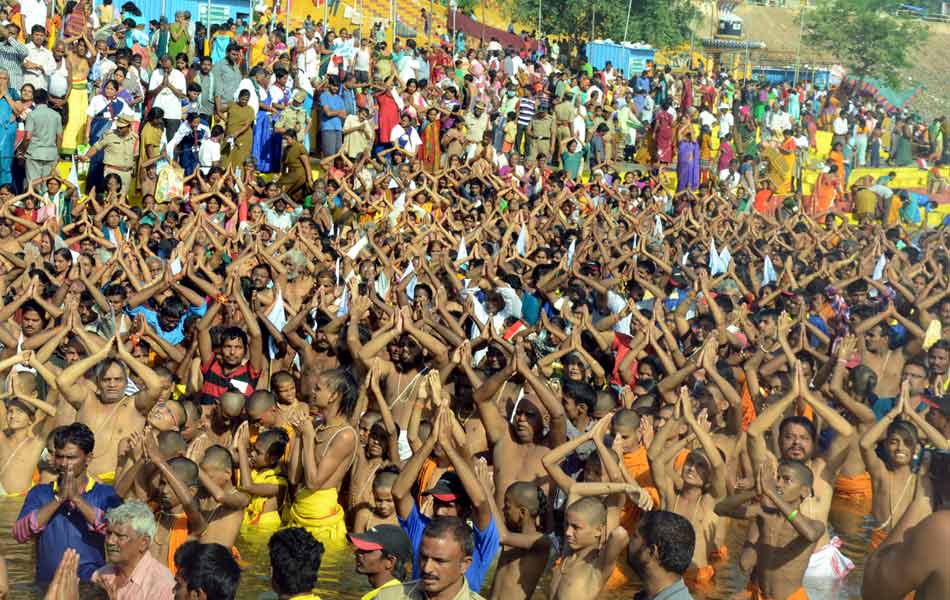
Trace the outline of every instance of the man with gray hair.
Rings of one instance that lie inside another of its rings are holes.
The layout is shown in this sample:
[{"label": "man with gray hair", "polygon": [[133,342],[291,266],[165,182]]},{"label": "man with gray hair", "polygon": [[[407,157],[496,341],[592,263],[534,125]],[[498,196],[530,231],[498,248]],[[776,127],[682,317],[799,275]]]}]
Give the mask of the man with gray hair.
[{"label": "man with gray hair", "polygon": [[106,512],[107,525],[105,543],[106,558],[109,564],[97,570],[91,580],[107,591],[111,599],[118,600],[170,600],[174,598],[175,578],[165,564],[153,557],[149,549],[157,530],[155,518],[149,506],[139,501],[128,501]]}]

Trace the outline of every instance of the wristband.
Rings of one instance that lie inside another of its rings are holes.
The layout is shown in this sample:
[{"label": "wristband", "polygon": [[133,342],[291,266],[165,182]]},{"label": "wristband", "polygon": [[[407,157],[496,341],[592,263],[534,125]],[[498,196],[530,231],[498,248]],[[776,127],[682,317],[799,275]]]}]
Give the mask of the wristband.
[{"label": "wristband", "polygon": [[798,516],[799,512],[797,509],[795,509],[787,515],[786,519],[790,522],[794,521],[794,519]]}]

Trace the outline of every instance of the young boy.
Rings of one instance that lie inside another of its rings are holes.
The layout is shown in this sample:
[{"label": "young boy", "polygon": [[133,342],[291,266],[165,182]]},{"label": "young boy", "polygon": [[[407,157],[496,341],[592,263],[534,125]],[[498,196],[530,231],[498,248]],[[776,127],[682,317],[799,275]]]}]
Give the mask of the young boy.
[{"label": "young boy", "polygon": [[[935,447],[942,450],[947,449],[947,440],[920,415],[909,407],[909,388],[906,383],[902,387],[900,396],[893,409],[865,432],[860,441],[861,453],[870,474],[873,488],[872,501],[872,513],[878,525],[871,532],[870,550],[878,548],[907,509],[913,498],[917,475],[912,467],[913,460],[920,447],[917,430],[921,430]],[[876,451],[876,444],[884,433],[885,460],[880,459]]]},{"label": "young boy", "polygon": [[174,559],[175,551],[187,541],[198,539],[208,525],[196,499],[199,487],[198,465],[186,458],[176,457],[166,461],[162,457],[156,441],[152,436],[146,436],[144,444],[146,457],[157,469],[161,477],[158,489],[158,497],[157,530],[150,550],[155,558],[164,564],[175,574],[176,570]]},{"label": "young boy", "polygon": [[221,140],[224,134],[224,128],[220,125],[215,125],[211,131],[211,136],[202,140],[198,152],[199,165],[202,175],[207,176],[211,168],[221,166]]},{"label": "young boy", "polygon": [[228,449],[218,444],[207,449],[199,466],[199,478],[202,488],[199,498],[199,502],[207,524],[199,539],[203,543],[218,543],[227,548],[233,548],[240,531],[246,509],[250,501],[249,495],[235,488],[232,482],[234,467],[232,456]]},{"label": "young boy", "polygon": [[544,534],[541,522],[546,510],[547,499],[543,491],[536,485],[526,482],[517,482],[510,485],[505,493],[503,511],[492,503],[499,532],[499,541],[502,546],[496,569],[490,596],[490,600],[525,600],[531,598],[546,567],[552,546],[552,540]]},{"label": "young boy", "polygon": [[619,525],[619,509],[624,497],[623,493],[612,493],[609,510],[598,498],[584,497],[569,506],[565,515],[565,542],[569,552],[554,569],[550,597],[555,600],[584,600],[597,598],[614,568],[617,559],[626,547],[629,537],[627,531]]},{"label": "young boy", "polygon": [[372,482],[372,494],[373,500],[370,508],[365,507],[357,513],[354,523],[354,532],[361,533],[381,524],[399,524],[395,509],[395,504],[392,492],[392,487],[399,473],[395,467],[390,466],[378,471],[375,475]]},{"label": "young boy", "polygon": [[[799,513],[803,501],[812,495],[813,474],[810,468],[799,460],[781,459],[774,476],[764,464],[757,475],[757,489],[730,496],[717,504],[716,514],[754,521],[758,530],[758,535],[754,545],[757,563],[748,586],[754,600],[807,600],[808,596],[801,584],[815,545],[825,532],[825,524]],[[762,499],[758,504],[750,502],[757,496]]]},{"label": "young boy", "polygon": [[287,491],[288,483],[280,465],[290,438],[282,428],[264,430],[249,448],[246,429],[242,430],[242,434],[236,442],[238,454],[240,474],[238,485],[239,490],[249,495],[250,499],[243,518],[242,531],[271,532],[277,531],[281,526],[280,509]]}]

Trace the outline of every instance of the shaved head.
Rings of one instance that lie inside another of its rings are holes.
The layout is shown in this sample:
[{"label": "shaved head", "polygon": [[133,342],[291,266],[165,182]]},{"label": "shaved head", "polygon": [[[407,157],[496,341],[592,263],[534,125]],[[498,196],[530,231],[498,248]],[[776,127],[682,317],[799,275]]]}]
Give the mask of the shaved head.
[{"label": "shaved head", "polygon": [[177,456],[183,456],[187,448],[187,445],[184,439],[178,431],[163,431],[158,434],[157,438],[160,454],[166,461]]},{"label": "shaved head", "polygon": [[182,457],[174,457],[168,461],[168,466],[179,480],[186,486],[199,486],[198,473],[198,467],[192,460]]},{"label": "shaved head", "polygon": [[784,467],[793,472],[800,483],[807,487],[812,488],[814,476],[812,471],[804,462],[790,459],[784,459],[778,462],[779,467]]},{"label": "shaved head", "polygon": [[624,409],[617,412],[612,419],[612,426],[615,428],[619,427],[633,429],[637,429],[640,425],[640,416],[635,411],[628,409]]},{"label": "shaved head", "polygon": [[220,409],[224,415],[234,418],[241,415],[245,405],[245,398],[241,393],[229,391],[222,394],[219,400]]},{"label": "shaved head", "polygon": [[528,511],[529,515],[536,516],[543,510],[543,494],[536,485],[526,482],[515,482],[508,487],[506,491],[506,495],[517,503],[521,507]]},{"label": "shaved head", "polygon": [[213,445],[207,449],[202,460],[202,465],[208,465],[216,467],[223,470],[229,471],[233,470],[233,460],[229,450],[220,445]]},{"label": "shaved head", "polygon": [[568,512],[579,515],[589,524],[593,526],[603,525],[606,521],[606,509],[603,503],[599,499],[592,497],[585,497],[576,501],[568,507]]},{"label": "shaved head", "polygon": [[248,414],[256,417],[260,415],[276,405],[276,400],[273,394],[267,390],[256,390],[247,400],[245,406]]}]

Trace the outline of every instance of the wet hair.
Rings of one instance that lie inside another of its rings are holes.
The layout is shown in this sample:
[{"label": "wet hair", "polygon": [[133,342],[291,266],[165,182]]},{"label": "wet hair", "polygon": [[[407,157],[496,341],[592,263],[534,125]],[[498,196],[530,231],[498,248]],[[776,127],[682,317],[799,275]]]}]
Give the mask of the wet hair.
[{"label": "wet hair", "polygon": [[453,517],[439,517],[434,519],[428,524],[423,532],[423,537],[435,538],[450,537],[461,546],[463,552],[463,556],[472,557],[474,550],[474,536],[471,528],[462,518],[451,516]]},{"label": "wet hair", "polygon": [[328,389],[340,395],[340,405],[339,410],[342,415],[349,419],[355,409],[358,395],[358,388],[354,376],[350,370],[343,368],[324,370],[322,374],[323,383],[328,386]]},{"label": "wet hair", "polygon": [[916,448],[919,444],[919,438],[917,430],[913,423],[907,420],[898,418],[891,422],[886,429],[885,439],[895,435],[899,436],[910,446]]},{"label": "wet hair", "polygon": [[269,458],[279,458],[283,456],[289,442],[289,436],[284,429],[278,428],[267,429],[259,434],[258,440],[264,444],[267,449],[266,453]]},{"label": "wet hair", "polygon": [[588,416],[594,412],[594,408],[597,402],[597,393],[591,385],[585,382],[567,381],[563,384],[563,393],[574,400],[577,405],[583,405],[587,407],[587,412]]},{"label": "wet hair", "polygon": [[272,573],[271,579],[277,591],[281,594],[299,594],[311,592],[316,584],[324,552],[324,545],[314,538],[312,534],[304,528],[294,527],[278,531],[269,539],[268,544]]},{"label": "wet hair", "polygon": [[87,456],[91,454],[95,446],[95,438],[91,429],[83,423],[77,422],[72,423],[72,424],[55,428],[50,435],[52,439],[54,449],[59,450],[64,449],[67,444],[71,444],[75,445]]},{"label": "wet hair", "polygon": [[543,490],[538,486],[528,482],[518,481],[509,486],[505,493],[515,499],[521,507],[525,508],[532,517],[537,517],[545,513],[547,505],[547,498]]},{"label": "wet hair", "polygon": [[178,431],[163,431],[158,433],[157,440],[160,454],[166,460],[175,456],[179,456],[183,455],[187,448],[187,444],[184,439]]},{"label": "wet hair", "polygon": [[193,540],[187,542],[176,550],[174,560],[178,575],[189,591],[203,591],[209,600],[234,600],[236,596],[241,570],[230,550],[222,545],[214,543],[205,544]]},{"label": "wet hair", "polygon": [[779,426],[779,438],[783,435],[786,428],[792,425],[797,425],[805,428],[808,432],[813,443],[817,438],[817,432],[814,423],[810,420],[801,416],[791,416],[783,419]]},{"label": "wet hair", "polygon": [[[638,525],[638,531],[646,548],[657,548],[657,559],[660,565],[665,571],[680,575],[686,572],[692,561],[695,545],[696,534],[692,525],[688,519],[671,511],[655,510],[644,513]],[[628,560],[632,548],[628,546]]]},{"label": "wet hair", "polygon": [[388,466],[379,470],[374,476],[372,484],[372,489],[388,489],[392,487],[399,474],[398,468],[393,465]]}]

